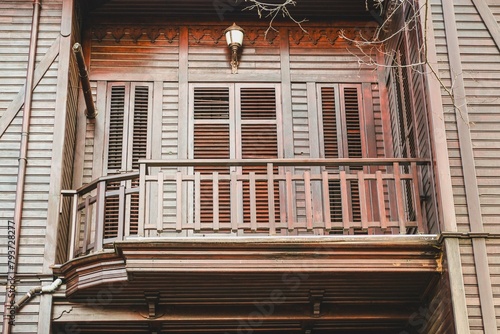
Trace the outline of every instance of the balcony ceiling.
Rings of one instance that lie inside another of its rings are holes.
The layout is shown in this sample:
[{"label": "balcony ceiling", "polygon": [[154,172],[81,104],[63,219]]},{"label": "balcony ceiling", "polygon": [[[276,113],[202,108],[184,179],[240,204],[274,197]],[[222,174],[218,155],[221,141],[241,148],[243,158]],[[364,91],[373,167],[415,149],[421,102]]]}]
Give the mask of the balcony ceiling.
[{"label": "balcony ceiling", "polygon": [[258,311],[265,313],[265,320],[252,328],[255,333],[304,333],[304,326],[314,329],[314,333],[368,334],[373,333],[400,333],[441,276],[438,244],[434,237],[417,236],[409,238],[313,238],[282,240],[252,238],[245,241],[224,239],[168,240],[163,239],[117,242],[113,252],[103,252],[75,259],[56,269],[57,274],[66,281],[66,294],[72,303],[56,299],[54,314],[62,314],[53,322],[57,329],[87,319],[80,327],[82,333],[99,333],[114,329],[120,333],[146,333],[154,331],[148,328],[153,322],[158,333],[237,333],[242,320]]},{"label": "balcony ceiling", "polygon": [[[244,20],[252,20],[258,18],[257,11],[243,11],[250,3],[242,0],[147,0],[143,1],[131,0],[80,0],[87,14],[94,17],[103,15],[107,17],[114,16],[132,16],[137,18],[146,17],[162,17],[166,19],[192,19],[208,21],[215,20],[221,21]],[[374,9],[373,0],[352,0],[296,0],[296,6],[289,6],[290,12],[295,19],[300,20],[305,19],[309,20],[336,21],[372,21],[374,16],[369,12]],[[285,0],[267,0],[266,3],[281,3]]]}]

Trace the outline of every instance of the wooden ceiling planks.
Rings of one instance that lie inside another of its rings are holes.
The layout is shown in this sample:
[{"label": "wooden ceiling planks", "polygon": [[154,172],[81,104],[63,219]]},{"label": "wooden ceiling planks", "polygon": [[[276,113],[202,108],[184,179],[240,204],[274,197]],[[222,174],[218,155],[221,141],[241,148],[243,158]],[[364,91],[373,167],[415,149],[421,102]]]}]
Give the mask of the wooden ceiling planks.
[{"label": "wooden ceiling planks", "polygon": [[[151,16],[162,17],[166,19],[197,18],[197,19],[226,21],[246,19],[258,19],[258,13],[254,10],[243,10],[251,4],[249,2],[233,0],[147,0],[143,1],[131,0],[80,0],[89,15],[118,16]],[[374,7],[374,1],[356,0],[345,1],[339,0],[298,0],[295,6],[289,6],[288,8],[292,16],[298,20],[306,19],[336,20],[348,21],[352,20],[373,21],[377,11]],[[282,0],[270,0],[265,3],[282,3]],[[278,15],[277,20],[283,20],[282,15]]]}]

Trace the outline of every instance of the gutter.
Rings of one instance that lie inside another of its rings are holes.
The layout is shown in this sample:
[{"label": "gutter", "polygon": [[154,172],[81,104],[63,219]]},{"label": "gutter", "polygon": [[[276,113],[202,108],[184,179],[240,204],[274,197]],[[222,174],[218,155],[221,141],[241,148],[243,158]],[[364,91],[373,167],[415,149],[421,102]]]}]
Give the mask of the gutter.
[{"label": "gutter", "polygon": [[10,260],[4,306],[3,334],[9,334],[11,331],[11,327],[13,320],[11,317],[15,302],[16,276],[20,240],[25,183],[29,135],[29,130],[31,121],[32,101],[36,54],[40,18],[41,0],[33,0],[33,7],[32,25],[29,49],[27,74],[25,90],[25,97],[22,126],[20,151],[18,172],[15,201],[14,218],[15,230],[12,260]]}]

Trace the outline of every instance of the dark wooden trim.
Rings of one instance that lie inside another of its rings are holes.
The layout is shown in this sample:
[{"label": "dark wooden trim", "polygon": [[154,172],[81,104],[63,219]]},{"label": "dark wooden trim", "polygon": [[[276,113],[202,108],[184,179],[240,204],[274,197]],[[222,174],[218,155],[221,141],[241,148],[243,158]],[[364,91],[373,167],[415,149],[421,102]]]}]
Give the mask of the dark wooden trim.
[{"label": "dark wooden trim", "polygon": [[[453,90],[461,157],[467,202],[467,206],[471,232],[476,232],[480,233],[484,231],[483,227],[479,194],[472,140],[469,125],[468,109],[467,104],[465,84],[463,77],[463,70],[460,55],[460,48],[453,1],[451,0],[443,0],[443,12],[448,53],[450,65],[450,76],[456,80],[453,84]],[[497,333],[496,319],[491,280],[488,262],[488,256],[484,238],[481,242],[474,239],[473,246],[474,256],[481,309],[484,330],[486,334],[492,334]]]},{"label": "dark wooden trim", "polygon": [[500,51],[500,27],[497,21],[487,3],[486,0],[472,0],[472,1],[478,12],[483,22],[486,26],[499,51]]}]

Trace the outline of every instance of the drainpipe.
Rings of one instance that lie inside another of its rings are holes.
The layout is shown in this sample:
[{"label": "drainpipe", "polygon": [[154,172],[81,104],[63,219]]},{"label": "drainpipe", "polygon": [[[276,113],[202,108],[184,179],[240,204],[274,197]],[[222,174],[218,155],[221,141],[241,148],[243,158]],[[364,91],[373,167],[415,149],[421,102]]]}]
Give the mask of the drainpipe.
[{"label": "drainpipe", "polygon": [[87,69],[85,63],[81,45],[79,43],[75,43],[72,48],[75,55],[79,71],[79,75],[81,80],[82,88],[87,109],[85,113],[88,119],[94,119],[97,114],[95,106],[93,100],[90,82]]},{"label": "drainpipe", "polygon": [[58,277],[56,280],[49,285],[43,286],[38,286],[30,289],[25,296],[22,297],[18,302],[14,304],[14,308],[16,312],[20,310],[20,308],[30,300],[34,295],[38,293],[42,294],[47,293],[52,293],[56,291],[60,286],[62,284],[62,280]]},{"label": "drainpipe", "polygon": [[33,88],[35,65],[37,44],[40,16],[41,4],[41,0],[33,0],[33,10],[32,25],[29,49],[27,75],[25,89],[25,95],[22,127],[20,153],[16,191],[14,215],[15,232],[14,243],[14,252],[12,260],[9,264],[7,288],[5,297],[3,327],[3,334],[9,334],[11,331],[10,315],[15,302],[15,293],[9,295],[9,291],[15,291],[16,285],[16,276],[19,248],[21,228],[25,182],[27,160],[28,142],[32,103]]}]

